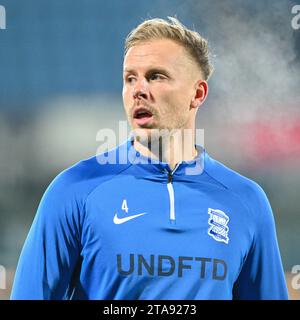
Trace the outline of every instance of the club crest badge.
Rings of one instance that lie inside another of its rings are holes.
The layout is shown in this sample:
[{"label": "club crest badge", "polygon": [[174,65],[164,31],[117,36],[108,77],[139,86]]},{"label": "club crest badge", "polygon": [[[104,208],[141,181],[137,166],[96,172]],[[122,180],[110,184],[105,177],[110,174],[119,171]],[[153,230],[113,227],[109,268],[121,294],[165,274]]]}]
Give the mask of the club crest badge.
[{"label": "club crest badge", "polygon": [[209,217],[208,222],[210,226],[208,230],[208,235],[215,239],[216,241],[223,242],[227,244],[228,244],[229,240],[228,234],[229,230],[228,224],[229,220],[229,217],[222,211],[217,209],[213,209],[209,208],[208,211]]}]

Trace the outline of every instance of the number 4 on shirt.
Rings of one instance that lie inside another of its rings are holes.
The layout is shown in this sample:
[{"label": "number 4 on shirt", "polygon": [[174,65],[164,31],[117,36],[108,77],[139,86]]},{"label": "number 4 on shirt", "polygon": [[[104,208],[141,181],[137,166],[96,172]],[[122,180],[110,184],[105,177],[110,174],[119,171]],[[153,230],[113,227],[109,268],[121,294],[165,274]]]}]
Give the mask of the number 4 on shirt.
[{"label": "number 4 on shirt", "polygon": [[124,210],[127,214],[128,212],[127,200],[125,198],[122,203],[122,210]]}]

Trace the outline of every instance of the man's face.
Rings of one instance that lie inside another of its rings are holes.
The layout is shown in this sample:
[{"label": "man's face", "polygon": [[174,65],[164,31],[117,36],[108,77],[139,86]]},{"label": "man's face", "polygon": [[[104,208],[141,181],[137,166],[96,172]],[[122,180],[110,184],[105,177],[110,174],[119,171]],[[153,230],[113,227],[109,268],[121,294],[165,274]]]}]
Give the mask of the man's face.
[{"label": "man's face", "polygon": [[[195,97],[199,91],[197,84],[201,78],[201,72],[198,66],[189,56],[184,47],[171,40],[165,39],[160,40],[154,40],[136,45],[130,48],[127,53],[124,60],[123,87],[123,102],[128,119],[132,129],[166,129],[170,130],[175,129],[193,128],[195,120],[196,110],[199,103]],[[207,93],[203,91],[204,97],[203,102]]]}]

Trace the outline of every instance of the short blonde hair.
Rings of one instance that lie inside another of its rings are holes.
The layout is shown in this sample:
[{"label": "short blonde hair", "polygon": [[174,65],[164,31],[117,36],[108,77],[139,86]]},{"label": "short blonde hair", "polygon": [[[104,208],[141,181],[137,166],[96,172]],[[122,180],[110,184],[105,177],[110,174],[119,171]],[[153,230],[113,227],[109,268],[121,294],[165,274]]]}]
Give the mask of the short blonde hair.
[{"label": "short blonde hair", "polygon": [[213,71],[213,67],[210,61],[210,56],[211,56],[207,40],[202,37],[198,32],[190,30],[183,25],[177,18],[172,17],[168,17],[169,21],[157,18],[144,21],[129,33],[125,41],[125,55],[130,48],[138,44],[158,39],[169,39],[181,44],[198,64],[202,72],[206,81],[210,77]]}]

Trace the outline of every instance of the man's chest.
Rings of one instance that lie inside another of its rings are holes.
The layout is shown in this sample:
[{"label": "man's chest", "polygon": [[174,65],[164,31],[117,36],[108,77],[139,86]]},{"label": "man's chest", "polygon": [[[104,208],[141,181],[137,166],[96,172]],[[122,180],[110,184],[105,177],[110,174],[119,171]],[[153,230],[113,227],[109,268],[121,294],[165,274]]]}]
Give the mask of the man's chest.
[{"label": "man's chest", "polygon": [[[85,251],[87,255],[100,254],[106,259],[99,259],[103,264],[103,269],[113,267],[122,276],[136,276],[181,277],[193,275],[202,278],[209,277],[216,280],[220,280],[228,277],[235,278],[250,247],[252,238],[251,227],[251,222],[247,220],[248,214],[238,199],[228,193],[209,185],[192,185],[176,182],[172,183],[172,191],[166,183],[141,180],[137,180],[127,185],[125,180],[119,184],[109,184],[93,193],[89,198],[86,207],[88,218],[88,223],[93,231],[86,239],[86,243],[94,243],[90,250]],[[99,250],[94,250],[97,245]]]}]

